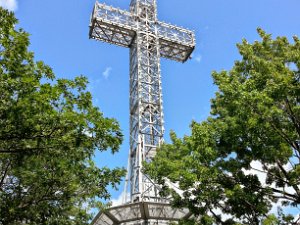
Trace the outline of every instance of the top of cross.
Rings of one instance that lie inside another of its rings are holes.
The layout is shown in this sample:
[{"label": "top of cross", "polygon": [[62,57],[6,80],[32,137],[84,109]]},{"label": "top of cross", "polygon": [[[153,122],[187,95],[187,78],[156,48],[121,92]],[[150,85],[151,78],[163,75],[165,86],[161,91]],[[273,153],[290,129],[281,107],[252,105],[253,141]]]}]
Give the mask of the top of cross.
[{"label": "top of cross", "polygon": [[156,21],[157,19],[157,11],[156,0],[131,0],[130,9],[131,13],[134,14],[143,19],[151,21]]}]

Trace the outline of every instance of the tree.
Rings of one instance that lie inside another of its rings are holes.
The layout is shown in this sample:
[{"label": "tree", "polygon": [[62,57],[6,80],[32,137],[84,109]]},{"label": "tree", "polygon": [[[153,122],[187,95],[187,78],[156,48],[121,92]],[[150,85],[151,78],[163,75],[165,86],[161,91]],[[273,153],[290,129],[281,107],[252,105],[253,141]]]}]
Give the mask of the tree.
[{"label": "tree", "polygon": [[91,94],[86,91],[87,80],[84,76],[77,77],[73,80],[61,79],[56,79],[50,67],[41,62],[35,62],[33,53],[28,51],[29,41],[29,35],[21,29],[17,30],[15,28],[17,21],[12,13],[0,8],[0,140],[0,224],[6,225],[21,224],[62,224],[66,225],[87,224],[91,218],[90,209],[99,205],[98,201],[102,198],[106,199],[110,197],[107,188],[108,184],[115,188],[124,174],[124,169],[97,168],[93,161],[94,154],[97,149],[104,151],[110,149],[114,153],[118,150],[123,138],[118,123],[113,119],[105,118],[97,107],[93,106]]},{"label": "tree", "polygon": [[[245,40],[237,45],[242,59],[235,62],[234,67],[229,71],[213,72],[214,83],[219,87],[212,102],[211,109],[211,115],[207,120],[200,123],[192,122],[191,127],[191,135],[181,139],[171,132],[172,144],[166,144],[161,147],[152,163],[145,166],[147,172],[161,184],[165,186],[163,194],[173,194],[174,206],[181,207],[187,207],[199,218],[200,224],[244,224],[259,225],[264,219],[266,225],[275,219],[269,213],[272,206],[276,203],[283,207],[291,207],[299,210],[300,198],[300,86],[300,40],[294,36],[294,43],[290,43],[286,37],[279,37],[274,40],[262,30],[258,28],[258,32],[262,40],[250,44]],[[279,224],[299,224],[300,219],[281,213],[276,221],[285,221]],[[178,184],[183,191],[181,195],[166,187],[166,181],[171,181]]]}]

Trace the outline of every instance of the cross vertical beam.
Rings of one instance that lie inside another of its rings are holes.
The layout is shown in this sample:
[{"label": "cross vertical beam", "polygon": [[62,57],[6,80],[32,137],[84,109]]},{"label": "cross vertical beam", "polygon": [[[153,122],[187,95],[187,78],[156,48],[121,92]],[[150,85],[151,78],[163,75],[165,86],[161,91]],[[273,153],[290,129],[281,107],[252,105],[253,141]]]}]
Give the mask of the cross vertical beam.
[{"label": "cross vertical beam", "polygon": [[160,65],[160,60],[159,39],[157,33],[151,30],[151,26],[156,17],[156,0],[151,0],[143,1],[133,0],[131,3],[131,13],[143,21],[138,24],[138,28],[136,35],[130,48],[130,132],[131,136],[130,141],[130,191],[131,201],[160,201],[161,199],[158,195],[158,191],[152,181],[145,176],[142,172],[142,162],[151,160],[155,154],[157,146],[159,146],[163,139],[164,128],[163,123]]}]

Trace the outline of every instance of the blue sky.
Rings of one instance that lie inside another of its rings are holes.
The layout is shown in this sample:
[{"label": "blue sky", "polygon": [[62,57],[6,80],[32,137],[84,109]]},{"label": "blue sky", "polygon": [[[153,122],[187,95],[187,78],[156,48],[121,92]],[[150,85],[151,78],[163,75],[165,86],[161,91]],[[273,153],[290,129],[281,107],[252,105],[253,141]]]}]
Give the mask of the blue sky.
[{"label": "blue sky", "polygon": [[[158,19],[196,31],[197,45],[192,59],[184,64],[168,60],[162,59],[162,74],[164,109],[166,134],[164,139],[169,140],[168,133],[172,129],[181,137],[189,132],[189,125],[192,120],[200,121],[205,119],[209,113],[210,101],[217,89],[213,85],[210,72],[214,70],[231,69],[235,60],[240,58],[235,44],[245,38],[250,42],[259,39],[255,28],[260,27],[275,36],[284,35],[291,39],[294,34],[300,36],[300,0],[184,0],[158,0]],[[94,41],[88,39],[88,28],[90,15],[95,0],[0,0],[0,5],[10,7],[15,11],[21,27],[31,34],[31,44],[30,49],[35,52],[36,59],[44,61],[51,66],[58,77],[73,78],[77,75],[83,74],[88,77],[90,82],[89,89],[93,96],[95,104],[99,106],[106,116],[115,118],[120,122],[125,138],[119,153],[112,157],[110,154],[97,154],[97,161],[100,166],[127,166],[129,126],[129,53],[128,49]],[[128,10],[130,0],[106,0],[105,3]],[[117,198],[120,192],[112,192],[113,197]]]}]

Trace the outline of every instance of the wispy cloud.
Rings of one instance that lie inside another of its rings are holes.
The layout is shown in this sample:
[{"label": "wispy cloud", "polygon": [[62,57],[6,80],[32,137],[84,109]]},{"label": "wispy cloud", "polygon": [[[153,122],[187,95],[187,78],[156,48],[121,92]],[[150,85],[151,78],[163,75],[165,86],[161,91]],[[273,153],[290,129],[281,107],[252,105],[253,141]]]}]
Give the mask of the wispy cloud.
[{"label": "wispy cloud", "polygon": [[107,67],[102,74],[105,79],[109,79],[107,78],[110,76],[112,69],[111,67]]},{"label": "wispy cloud", "polygon": [[195,61],[199,63],[202,61],[202,56],[201,55],[197,55],[195,58]]},{"label": "wispy cloud", "polygon": [[18,4],[17,5],[17,0],[0,0],[0,6],[11,11],[13,11],[17,10]]},{"label": "wispy cloud", "polygon": [[200,63],[202,60],[202,55],[195,53],[194,52],[191,56],[192,60],[198,63]]}]

